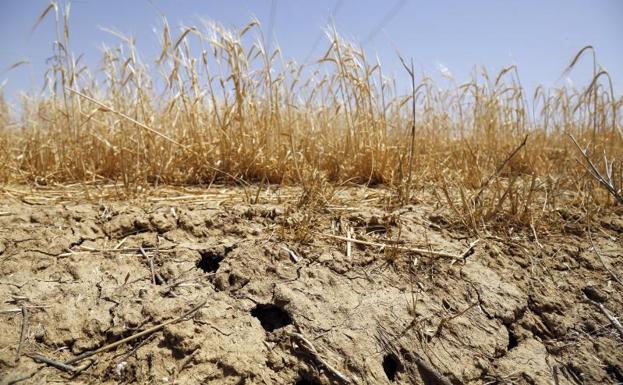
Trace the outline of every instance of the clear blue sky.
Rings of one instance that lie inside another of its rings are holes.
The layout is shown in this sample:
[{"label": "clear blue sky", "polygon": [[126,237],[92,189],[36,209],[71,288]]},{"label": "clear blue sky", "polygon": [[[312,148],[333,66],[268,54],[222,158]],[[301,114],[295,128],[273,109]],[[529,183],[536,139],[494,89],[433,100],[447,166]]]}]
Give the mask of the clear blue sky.
[{"label": "clear blue sky", "polygon": [[[108,27],[135,36],[144,59],[152,59],[158,47],[158,38],[154,30],[160,23],[156,7],[167,16],[172,27],[199,23],[199,17],[215,20],[226,26],[244,26],[253,15],[260,20],[266,33],[270,29],[272,13],[272,35],[279,43],[285,56],[304,61],[327,23],[329,14],[335,9],[334,20],[339,32],[345,37],[362,43],[369,55],[378,54],[387,72],[402,72],[393,47],[398,48],[405,57],[413,57],[418,71],[424,71],[438,79],[443,87],[444,80],[439,74],[440,65],[447,67],[459,82],[467,80],[475,65],[484,65],[493,72],[511,64],[518,64],[523,85],[530,90],[540,83],[548,86],[563,85],[562,72],[576,52],[585,45],[592,44],[596,48],[599,62],[612,74],[618,95],[623,93],[623,0],[465,0],[447,1],[393,0],[382,1],[360,0],[248,0],[215,1],[202,0],[95,0],[74,0],[71,7],[72,47],[75,54],[85,53],[87,61],[94,66],[98,63],[101,44],[114,45],[116,39],[99,28]],[[29,92],[41,88],[46,58],[51,57],[53,39],[53,20],[49,17],[31,36],[30,31],[38,16],[48,3],[44,0],[0,0],[0,84],[5,81],[4,92],[12,101],[20,91]],[[590,80],[590,65],[584,64],[570,76],[577,85],[586,85]],[[31,64],[6,72],[6,68],[21,59],[29,59]],[[328,45],[323,39],[311,56],[317,58]]]}]

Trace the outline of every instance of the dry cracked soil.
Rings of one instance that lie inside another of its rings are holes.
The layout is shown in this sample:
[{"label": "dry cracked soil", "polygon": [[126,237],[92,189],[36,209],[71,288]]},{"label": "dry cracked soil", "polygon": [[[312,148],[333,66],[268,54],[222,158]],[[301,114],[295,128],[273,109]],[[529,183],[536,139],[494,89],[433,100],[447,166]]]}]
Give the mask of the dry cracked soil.
[{"label": "dry cracked soil", "polygon": [[[593,247],[581,223],[574,222],[572,213],[563,233],[543,234],[536,240],[528,231],[505,236],[481,235],[479,242],[470,246],[477,238],[452,229],[452,215],[424,201],[395,209],[382,205],[376,190],[356,189],[342,191],[341,204],[310,211],[294,209],[287,192],[262,195],[255,205],[238,189],[223,188],[180,196],[167,195],[124,201],[109,199],[89,200],[57,196],[44,198],[26,194],[5,194],[0,200],[0,382],[7,383],[308,384],[613,384],[623,382],[623,337],[608,317],[623,315],[623,294],[616,277],[623,276],[623,220],[620,212],[604,213],[592,232]],[[447,256],[405,250],[410,247],[439,251]],[[347,241],[347,237],[364,240],[370,244]]]}]

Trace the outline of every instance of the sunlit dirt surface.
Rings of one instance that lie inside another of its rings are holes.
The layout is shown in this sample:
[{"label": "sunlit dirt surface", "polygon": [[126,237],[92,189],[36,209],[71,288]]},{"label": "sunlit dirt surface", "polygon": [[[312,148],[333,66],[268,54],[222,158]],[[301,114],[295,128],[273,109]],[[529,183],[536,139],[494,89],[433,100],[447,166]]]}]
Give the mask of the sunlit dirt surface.
[{"label": "sunlit dirt surface", "polygon": [[[528,230],[472,234],[454,227],[451,212],[437,206],[431,197],[423,196],[412,205],[393,205],[383,189],[346,188],[339,190],[329,204],[298,208],[300,190],[214,187],[202,190],[162,189],[120,201],[113,188],[88,192],[78,187],[33,191],[18,187],[5,189],[0,198],[0,373],[3,383],[53,383],[302,384],[442,384],[444,380],[454,384],[598,384],[623,382],[623,337],[607,316],[623,315],[623,288],[617,280],[623,277],[623,221],[621,213],[604,211],[590,230],[574,219],[573,212],[561,213],[562,231],[538,235]],[[73,358],[123,340],[121,344],[71,363]],[[41,356],[55,363],[71,362],[64,369],[41,361]],[[197,305],[203,306],[180,319]]]}]

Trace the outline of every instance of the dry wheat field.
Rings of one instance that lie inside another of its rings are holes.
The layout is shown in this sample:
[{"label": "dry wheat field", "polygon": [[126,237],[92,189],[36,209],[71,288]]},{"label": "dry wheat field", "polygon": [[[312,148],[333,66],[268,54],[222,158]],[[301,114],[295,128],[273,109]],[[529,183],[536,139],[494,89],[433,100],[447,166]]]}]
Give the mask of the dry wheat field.
[{"label": "dry wheat field", "polygon": [[623,382],[623,233],[623,97],[614,93],[609,73],[600,67],[598,51],[584,46],[561,72],[572,71],[578,61],[593,61],[594,79],[583,87],[539,88],[526,94],[515,65],[493,74],[479,68],[470,82],[441,88],[425,75],[415,72],[411,60],[401,57],[408,84],[386,76],[382,64],[329,27],[327,49],[316,63],[301,65],[284,57],[277,47],[268,51],[261,25],[255,20],[235,31],[211,22],[174,31],[163,18],[160,32],[161,50],[157,57],[142,60],[133,39],[119,34],[119,45],[104,50],[98,67],[88,67],[71,49],[70,15],[53,3],[38,18],[56,20],[54,53],[40,94],[22,97],[20,117],[10,114],[7,102],[0,103],[0,382],[4,384],[89,383],[126,384],[617,384]]}]

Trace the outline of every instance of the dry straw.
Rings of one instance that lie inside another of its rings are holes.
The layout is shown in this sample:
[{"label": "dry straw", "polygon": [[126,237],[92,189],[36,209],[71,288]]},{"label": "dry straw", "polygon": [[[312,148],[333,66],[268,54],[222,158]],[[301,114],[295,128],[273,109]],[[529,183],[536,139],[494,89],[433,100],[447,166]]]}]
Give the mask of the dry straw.
[{"label": "dry straw", "polygon": [[[54,50],[41,95],[23,97],[20,122],[12,123],[6,103],[0,103],[0,182],[49,184],[64,183],[121,183],[127,191],[156,184],[208,185],[213,182],[300,184],[308,194],[300,200],[301,205],[323,196],[327,186],[345,183],[388,186],[398,192],[398,202],[411,202],[420,190],[427,189],[455,213],[465,227],[475,229],[494,223],[521,224],[530,227],[565,203],[608,205],[615,203],[607,189],[586,189],[594,182],[584,160],[607,157],[607,170],[601,170],[598,162],[593,163],[603,175],[611,175],[612,189],[620,191],[623,153],[623,134],[620,122],[622,99],[614,94],[608,73],[599,67],[593,47],[584,47],[572,61],[569,70],[588,53],[592,54],[595,75],[587,88],[537,88],[533,96],[525,93],[514,65],[493,76],[481,69],[470,82],[442,89],[404,63],[412,82],[409,93],[401,94],[395,80],[386,77],[378,60],[370,60],[361,48],[341,38],[334,27],[327,30],[328,48],[317,62],[304,66],[283,58],[279,48],[270,51],[257,20],[238,30],[228,30],[213,22],[182,28],[176,35],[163,18],[160,55],[152,62],[142,62],[133,39],[117,33],[120,45],[103,49],[101,67],[92,70],[70,51],[69,8],[52,2],[36,22],[55,15],[56,31]],[[568,135],[572,135],[585,152],[579,153]]]}]

